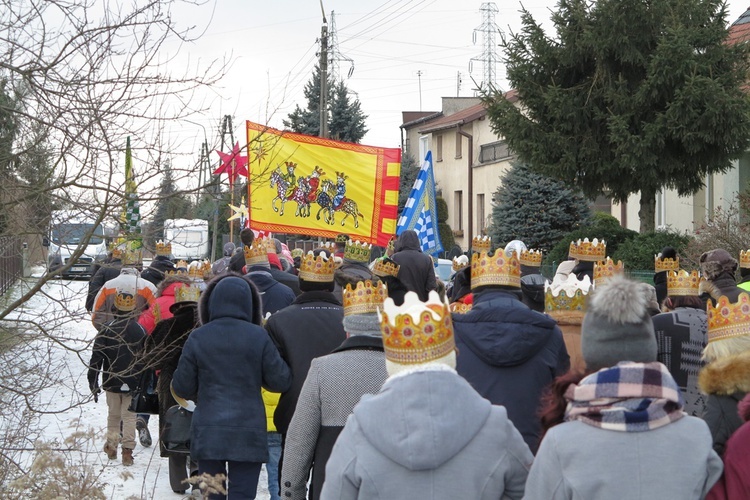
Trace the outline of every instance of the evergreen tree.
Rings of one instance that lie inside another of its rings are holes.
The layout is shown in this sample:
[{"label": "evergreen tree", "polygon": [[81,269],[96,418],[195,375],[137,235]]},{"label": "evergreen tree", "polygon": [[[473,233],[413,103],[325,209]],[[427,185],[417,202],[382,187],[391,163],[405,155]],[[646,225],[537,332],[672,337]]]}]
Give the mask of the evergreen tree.
[{"label": "evergreen tree", "polygon": [[727,44],[726,5],[722,0],[560,0],[552,17],[557,36],[548,36],[527,10],[522,10],[522,30],[503,40],[509,84],[518,91],[521,107],[517,107],[499,93],[485,93],[484,99],[494,131],[505,137],[511,149],[537,171],[574,183],[589,197],[604,193],[621,202],[640,190],[641,233],[653,231],[655,220],[655,194],[662,188],[675,189],[681,196],[699,191],[707,174],[728,171],[733,160],[750,146],[750,102],[745,91],[750,44]]},{"label": "evergreen tree", "polygon": [[438,196],[436,199],[438,223],[438,230],[440,235],[441,243],[445,252],[450,252],[455,245],[455,241],[451,227],[448,223],[449,215],[447,203],[442,197]]},{"label": "evergreen tree", "polygon": [[492,223],[488,231],[496,247],[501,247],[513,239],[520,239],[530,248],[540,249],[547,253],[566,233],[578,228],[587,222],[591,214],[587,201],[579,191],[568,187],[564,182],[532,172],[528,166],[517,161],[504,176],[495,194],[492,213]]},{"label": "evergreen tree", "polygon": [[164,221],[168,219],[185,218],[192,218],[192,204],[187,195],[179,190],[176,186],[173,171],[168,161],[164,166],[163,171],[163,177],[160,185],[158,197],[155,204],[155,208],[152,226],[152,232],[151,236],[156,240],[160,239],[163,233]]},{"label": "evergreen tree", "polygon": [[[328,81],[328,101],[329,105],[328,124],[329,137],[346,142],[359,143],[367,131],[365,124],[367,116],[362,112],[360,103],[358,99],[350,100],[349,91],[343,82]],[[307,101],[307,106],[304,110],[297,104],[294,110],[283,123],[285,127],[295,132],[311,135],[319,135],[320,129],[320,115],[319,110],[321,70],[316,66],[312,77],[305,86],[304,95]]]},{"label": "evergreen tree", "polygon": [[420,167],[414,157],[408,154],[403,154],[401,160],[400,176],[399,185],[398,208],[399,217],[403,210],[419,173]]}]

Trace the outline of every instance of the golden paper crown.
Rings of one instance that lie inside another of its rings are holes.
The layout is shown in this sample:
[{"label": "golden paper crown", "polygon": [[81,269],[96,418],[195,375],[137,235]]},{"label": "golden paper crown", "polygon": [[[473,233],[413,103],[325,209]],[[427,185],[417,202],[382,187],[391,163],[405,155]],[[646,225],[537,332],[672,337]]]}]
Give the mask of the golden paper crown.
[{"label": "golden paper crown", "polygon": [[731,303],[727,296],[720,297],[715,308],[709,301],[707,307],[708,329],[708,342],[750,334],[750,295],[744,292],[740,294],[736,303]]},{"label": "golden paper crown", "polygon": [[371,280],[359,281],[353,289],[349,282],[342,292],[343,296],[343,302],[344,316],[359,314],[375,313],[383,304],[387,296],[387,287],[381,281],[374,285]]},{"label": "golden paper crown", "polygon": [[746,251],[742,250],[740,252],[739,267],[742,268],[750,268],[750,250]]},{"label": "golden paper crown", "polygon": [[192,262],[188,269],[188,277],[194,280],[197,279],[203,279],[203,268],[202,263],[196,261]]},{"label": "golden paper crown", "polygon": [[622,261],[619,261],[615,264],[611,258],[607,257],[606,260],[594,263],[593,273],[595,286],[601,286],[607,279],[611,278],[617,274],[624,274],[624,265]]},{"label": "golden paper crown", "polygon": [[585,276],[583,280],[578,280],[574,274],[569,274],[566,279],[556,276],[552,283],[545,283],[545,312],[558,322],[559,324],[580,325],[586,310],[586,302],[588,294],[591,289],[591,282],[588,276]]},{"label": "golden paper crown", "polygon": [[156,241],[156,256],[167,256],[171,255],[172,251],[171,242]]},{"label": "golden paper crown", "polygon": [[431,291],[427,302],[422,303],[414,292],[407,292],[402,306],[396,306],[391,298],[385,301],[379,315],[386,359],[392,362],[409,365],[425,363],[442,358],[455,350],[455,342],[451,315],[448,304],[441,302],[436,292]]},{"label": "golden paper crown", "polygon": [[661,253],[654,256],[654,269],[656,273],[666,271],[677,271],[680,269],[679,264],[679,256],[674,259],[670,258],[660,258]]},{"label": "golden paper crown", "polygon": [[464,314],[468,312],[472,309],[472,304],[470,304],[459,302],[454,302],[449,305],[451,313]]},{"label": "golden paper crown", "polygon": [[380,277],[391,276],[396,277],[398,274],[400,266],[390,259],[386,257],[376,260],[373,266],[372,271],[375,275]]},{"label": "golden paper crown", "polygon": [[338,243],[347,243],[350,239],[348,235],[344,234],[338,234],[335,238],[335,242]]},{"label": "golden paper crown", "polygon": [[493,255],[485,252],[472,254],[471,263],[471,288],[472,290],[480,286],[491,285],[498,285],[511,286],[520,288],[520,263],[515,251],[506,254],[502,249],[498,249]]},{"label": "golden paper crown", "polygon": [[678,271],[667,271],[667,284],[668,296],[699,296],[700,294],[699,290],[701,281],[701,278],[698,271],[693,271],[689,273],[684,270]]},{"label": "golden paper crown", "polygon": [[136,298],[134,294],[123,292],[118,291],[115,295],[114,304],[116,309],[120,311],[128,312],[134,310],[136,305]]},{"label": "golden paper crown", "polygon": [[469,266],[470,264],[468,257],[464,255],[453,258],[452,263],[452,268],[455,273]]},{"label": "golden paper crown", "polygon": [[369,262],[372,244],[363,243],[356,241],[348,240],[345,247],[343,258],[363,262]]},{"label": "golden paper crown", "polygon": [[540,250],[522,250],[520,257],[520,264],[525,266],[532,267],[541,267],[543,254]]},{"label": "golden paper crown", "polygon": [[569,257],[582,261],[587,261],[596,262],[605,260],[606,254],[606,241],[600,241],[595,237],[591,242],[586,237],[584,240],[572,241],[569,247]]},{"label": "golden paper crown", "polygon": [[134,265],[142,263],[142,253],[143,245],[142,240],[138,239],[132,239],[124,242],[124,249],[122,257],[122,261],[124,265]]},{"label": "golden paper crown", "polygon": [[198,287],[190,285],[183,284],[182,286],[176,288],[175,293],[175,302],[198,302],[200,295],[201,291]]},{"label": "golden paper crown", "polygon": [[265,244],[266,246],[267,253],[271,253],[275,254],[277,253],[276,249],[276,245],[274,239],[270,237],[266,237],[268,238],[261,238],[259,241]]},{"label": "golden paper crown", "polygon": [[334,278],[335,263],[332,255],[322,252],[316,258],[312,251],[310,251],[300,259],[301,260],[298,277],[303,280],[313,282],[332,282]]},{"label": "golden paper crown", "polygon": [[252,246],[244,246],[244,253],[246,266],[262,265],[266,267],[268,266],[269,262],[267,254],[267,247],[264,239],[254,241]]},{"label": "golden paper crown", "polygon": [[386,248],[387,250],[394,251],[395,249],[396,236],[391,236],[391,237],[388,242]]},{"label": "golden paper crown", "polygon": [[176,263],[175,267],[179,269],[184,269],[187,271],[188,266],[188,262],[184,260],[180,260]]},{"label": "golden paper crown", "polygon": [[291,250],[291,254],[293,258],[300,257],[302,257],[304,254],[304,250],[300,248],[295,248]]},{"label": "golden paper crown", "polygon": [[188,276],[187,268],[183,269],[178,267],[177,265],[175,269],[167,270],[164,275],[170,277],[175,276]]},{"label": "golden paper crown", "polygon": [[488,236],[475,236],[472,240],[472,251],[478,253],[484,252],[486,253],[490,252],[491,248],[491,238]]},{"label": "golden paper crown", "polygon": [[202,272],[204,280],[209,280],[212,275],[212,267],[211,263],[208,259],[204,259],[201,265]]}]

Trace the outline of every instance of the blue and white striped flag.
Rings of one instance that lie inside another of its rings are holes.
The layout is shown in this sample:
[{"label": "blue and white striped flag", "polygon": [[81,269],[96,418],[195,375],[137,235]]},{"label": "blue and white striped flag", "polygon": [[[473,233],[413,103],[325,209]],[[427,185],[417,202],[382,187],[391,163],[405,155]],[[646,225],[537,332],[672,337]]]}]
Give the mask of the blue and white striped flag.
[{"label": "blue and white striped flag", "polygon": [[400,235],[403,231],[411,229],[416,231],[420,239],[422,252],[435,256],[443,250],[439,235],[438,225],[434,175],[432,168],[432,155],[430,150],[426,156],[401,216],[398,221],[396,234]]}]

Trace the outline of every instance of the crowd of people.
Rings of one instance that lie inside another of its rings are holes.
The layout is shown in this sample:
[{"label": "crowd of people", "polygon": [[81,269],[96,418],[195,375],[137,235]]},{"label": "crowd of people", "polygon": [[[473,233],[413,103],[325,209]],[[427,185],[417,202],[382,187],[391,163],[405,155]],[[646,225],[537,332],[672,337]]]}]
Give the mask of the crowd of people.
[{"label": "crowd of people", "polygon": [[[323,500],[420,498],[443,499],[592,499],[597,498],[750,499],[750,456],[746,452],[750,431],[750,294],[750,251],[735,258],[721,248],[702,254],[699,271],[682,271],[678,253],[668,247],[655,257],[654,285],[625,278],[622,265],[606,258],[606,244],[595,239],[571,242],[569,257],[549,280],[540,273],[542,254],[515,240],[493,251],[489,238],[475,238],[470,252],[453,260],[454,276],[448,284],[436,278],[432,258],[421,252],[417,233],[407,230],[391,241],[382,257],[373,258],[371,245],[342,236],[311,251],[291,250],[273,237],[257,238],[245,228],[241,248],[229,243],[216,262],[173,263],[169,243],[158,242],[152,264],[139,272],[137,258],[115,247],[110,260],[91,278],[86,305],[97,331],[87,377],[95,399],[103,389],[108,407],[104,454],[132,466],[136,444],[150,447],[149,414],[130,410],[145,392],[158,395],[159,451],[167,460],[172,491],[206,499],[255,499],[262,464],[266,464],[271,499]],[[189,432],[180,441],[177,414],[190,416]],[[739,267],[743,282],[734,281]]]}]

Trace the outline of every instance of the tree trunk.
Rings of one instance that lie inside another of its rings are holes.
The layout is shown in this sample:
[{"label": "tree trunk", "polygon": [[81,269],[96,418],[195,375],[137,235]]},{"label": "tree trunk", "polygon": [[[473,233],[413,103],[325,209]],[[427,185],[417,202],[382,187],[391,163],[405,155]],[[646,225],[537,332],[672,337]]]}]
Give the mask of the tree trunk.
[{"label": "tree trunk", "polygon": [[640,234],[654,232],[655,228],[656,193],[655,189],[649,188],[641,189],[640,206],[638,214],[640,222]]}]

